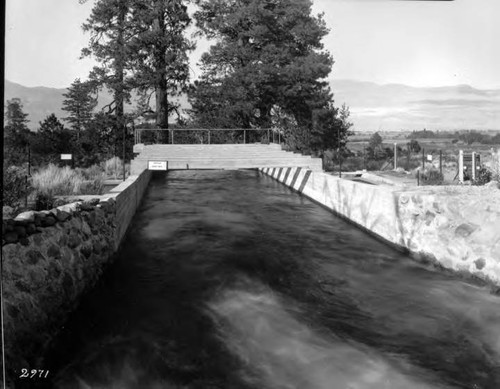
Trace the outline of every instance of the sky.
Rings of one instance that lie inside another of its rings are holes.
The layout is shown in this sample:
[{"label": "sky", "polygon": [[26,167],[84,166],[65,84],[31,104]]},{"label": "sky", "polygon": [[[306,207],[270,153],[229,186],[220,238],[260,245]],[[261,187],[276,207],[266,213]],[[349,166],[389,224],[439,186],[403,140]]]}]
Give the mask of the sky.
[{"label": "sky", "polygon": [[[466,84],[483,89],[500,88],[500,24],[497,19],[500,14],[500,0],[410,1],[372,0],[314,0],[313,13],[324,12],[324,18],[331,31],[324,41],[325,49],[331,53],[335,61],[330,79],[348,79],[381,83],[397,83],[420,87]],[[77,78],[85,79],[93,64],[91,59],[79,59],[81,49],[86,46],[89,36],[83,33],[81,26],[88,16],[93,5],[93,0],[81,5],[75,0],[6,0],[6,34],[5,75],[8,80],[27,86],[67,87]],[[202,52],[207,50],[208,42],[200,42],[197,49],[192,55],[193,77],[200,75],[196,64]]]}]

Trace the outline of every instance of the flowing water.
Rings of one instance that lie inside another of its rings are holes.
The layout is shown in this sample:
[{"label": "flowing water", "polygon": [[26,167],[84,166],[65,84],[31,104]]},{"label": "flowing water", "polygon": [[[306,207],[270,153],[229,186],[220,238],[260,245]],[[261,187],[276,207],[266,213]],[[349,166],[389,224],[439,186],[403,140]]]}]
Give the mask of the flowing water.
[{"label": "flowing water", "polygon": [[173,171],[155,175],[116,261],[109,267],[99,284],[83,300],[78,310],[73,314],[47,356],[46,367],[51,369],[52,379],[48,384],[58,388],[120,388],[335,389],[500,388],[500,297],[491,293],[487,287],[472,284],[410,259],[269,178],[254,171]]}]

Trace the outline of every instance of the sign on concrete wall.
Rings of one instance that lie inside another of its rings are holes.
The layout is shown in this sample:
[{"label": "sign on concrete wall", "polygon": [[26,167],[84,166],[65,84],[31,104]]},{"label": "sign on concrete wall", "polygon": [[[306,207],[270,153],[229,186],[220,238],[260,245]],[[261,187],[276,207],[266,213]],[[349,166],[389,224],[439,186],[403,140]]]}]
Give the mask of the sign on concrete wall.
[{"label": "sign on concrete wall", "polygon": [[148,161],[148,169],[151,170],[161,170],[166,171],[167,169],[167,162],[165,161]]}]

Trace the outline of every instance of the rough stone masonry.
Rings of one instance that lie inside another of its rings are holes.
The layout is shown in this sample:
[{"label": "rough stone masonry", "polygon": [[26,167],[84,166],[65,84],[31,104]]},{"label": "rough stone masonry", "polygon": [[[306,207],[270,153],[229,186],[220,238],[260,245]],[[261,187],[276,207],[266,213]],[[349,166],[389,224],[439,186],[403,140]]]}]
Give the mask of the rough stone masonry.
[{"label": "rough stone masonry", "polygon": [[79,296],[94,285],[114,253],[116,221],[116,204],[113,198],[101,200],[97,198],[92,200],[64,205],[47,211],[36,212],[32,211],[22,213],[13,219],[4,220],[2,225],[3,239],[2,253],[3,257],[3,287],[4,309],[5,349],[7,368],[11,375],[23,368],[36,367],[38,358],[67,315],[77,304]]}]

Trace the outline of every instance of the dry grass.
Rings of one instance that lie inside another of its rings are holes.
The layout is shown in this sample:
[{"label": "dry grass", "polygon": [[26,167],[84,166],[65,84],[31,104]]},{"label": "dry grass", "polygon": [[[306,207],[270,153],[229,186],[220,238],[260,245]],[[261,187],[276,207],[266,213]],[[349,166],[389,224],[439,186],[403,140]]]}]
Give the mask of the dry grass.
[{"label": "dry grass", "polygon": [[[121,159],[117,157],[112,157],[101,164],[101,166],[104,171],[107,178],[114,179],[119,179],[123,178],[123,163]],[[125,173],[126,177],[130,175],[130,164],[125,164]]]},{"label": "dry grass", "polygon": [[32,175],[32,184],[36,192],[44,195],[48,197],[66,195],[102,194],[104,177],[102,173],[93,172],[95,175],[83,174],[81,170],[74,170],[68,167],[60,167],[50,164],[50,165]]}]

